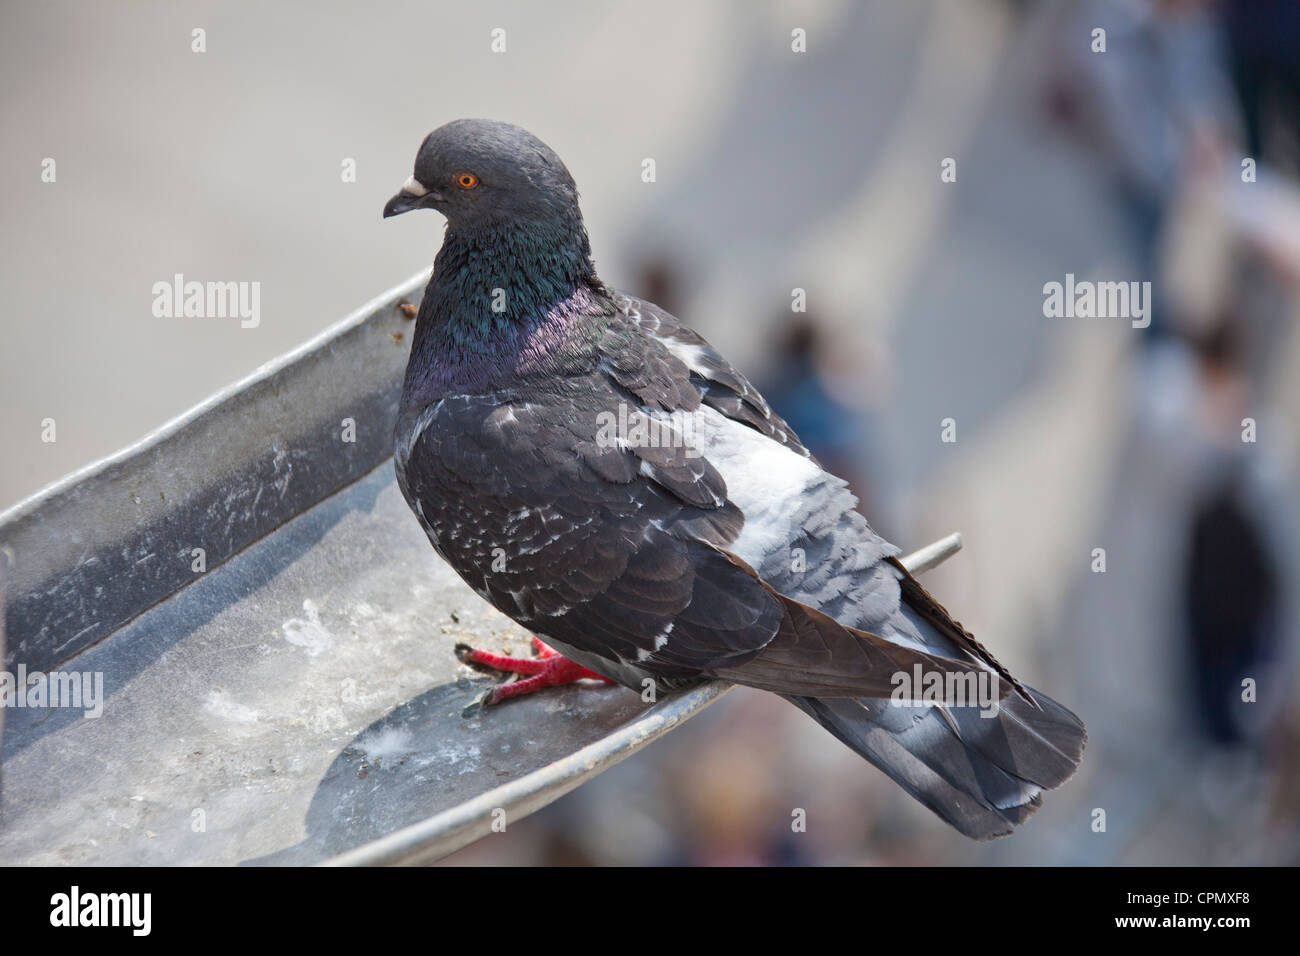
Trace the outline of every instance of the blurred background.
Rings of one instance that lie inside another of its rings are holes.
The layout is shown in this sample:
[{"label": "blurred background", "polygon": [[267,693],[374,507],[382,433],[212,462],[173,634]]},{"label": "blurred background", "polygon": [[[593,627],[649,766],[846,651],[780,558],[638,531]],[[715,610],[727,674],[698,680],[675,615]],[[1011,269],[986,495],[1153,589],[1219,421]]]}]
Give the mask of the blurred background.
[{"label": "blurred background", "polygon": [[[669,737],[533,817],[450,858],[453,863],[851,863],[1232,864],[1300,862],[1300,696],[1297,692],[1300,381],[1300,4],[1292,0],[923,0],[661,3],[40,3],[18,0],[0,11],[0,188],[6,219],[0,238],[0,509],[133,440],[429,265],[441,235],[435,216],[379,219],[427,130],[459,116],[499,117],[532,129],[565,159],[578,182],[601,276],[678,314],[747,371],[824,462],[852,483],[874,528],[908,550],[960,530],[967,547],[925,582],[1016,673],[1066,703],[1087,721],[1091,742],[1080,773],[1010,840],[971,845],[779,698],[740,689]],[[173,277],[261,282],[261,322],[155,318],[151,287]],[[1044,317],[1044,284],[1076,280],[1152,282],[1152,321]],[[791,832],[793,809],[807,811],[807,833]]]}]

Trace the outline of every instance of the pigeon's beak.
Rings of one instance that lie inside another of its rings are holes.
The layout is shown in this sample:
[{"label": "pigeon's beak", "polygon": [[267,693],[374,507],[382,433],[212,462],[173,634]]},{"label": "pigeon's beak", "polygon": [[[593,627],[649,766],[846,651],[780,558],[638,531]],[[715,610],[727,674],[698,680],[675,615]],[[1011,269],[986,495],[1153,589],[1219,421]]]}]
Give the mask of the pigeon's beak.
[{"label": "pigeon's beak", "polygon": [[383,218],[387,218],[407,212],[418,207],[423,197],[402,190],[387,201],[383,211]]},{"label": "pigeon's beak", "polygon": [[413,177],[410,177],[399,192],[387,201],[383,211],[383,218],[387,218],[401,214],[417,208],[424,208],[441,200],[443,196],[434,190],[430,190]]}]

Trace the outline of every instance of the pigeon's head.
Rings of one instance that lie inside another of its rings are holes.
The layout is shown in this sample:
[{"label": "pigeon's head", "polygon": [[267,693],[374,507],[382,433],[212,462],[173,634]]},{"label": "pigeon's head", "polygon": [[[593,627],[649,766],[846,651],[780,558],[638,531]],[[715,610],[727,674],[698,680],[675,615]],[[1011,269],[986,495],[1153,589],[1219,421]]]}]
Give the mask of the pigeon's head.
[{"label": "pigeon's head", "polygon": [[580,222],[575,182],[558,156],[545,144],[524,129],[507,123],[480,119],[460,119],[439,127],[426,137],[417,154],[413,174],[383,209],[384,218],[423,207],[441,212],[454,229],[490,228],[498,224],[533,225]]}]

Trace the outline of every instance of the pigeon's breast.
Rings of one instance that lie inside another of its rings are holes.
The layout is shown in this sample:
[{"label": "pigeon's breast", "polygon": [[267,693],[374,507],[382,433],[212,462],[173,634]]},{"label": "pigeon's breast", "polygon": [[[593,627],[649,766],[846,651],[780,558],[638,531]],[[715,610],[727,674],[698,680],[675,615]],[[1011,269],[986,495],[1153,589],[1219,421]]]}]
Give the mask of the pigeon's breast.
[{"label": "pigeon's breast", "polygon": [[482,580],[511,556],[530,546],[522,525],[535,516],[534,509],[524,502],[522,474],[515,475],[518,464],[512,460],[506,428],[516,421],[511,400],[505,396],[452,396],[444,397],[398,426],[395,459],[401,489],[437,552],[482,595]]}]

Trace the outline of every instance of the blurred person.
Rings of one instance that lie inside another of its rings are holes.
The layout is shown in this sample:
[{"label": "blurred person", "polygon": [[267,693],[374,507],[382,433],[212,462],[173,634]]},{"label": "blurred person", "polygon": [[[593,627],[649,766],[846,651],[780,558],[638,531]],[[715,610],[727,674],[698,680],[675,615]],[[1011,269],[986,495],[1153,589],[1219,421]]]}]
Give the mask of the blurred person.
[{"label": "blurred person", "polygon": [[1190,515],[1183,580],[1194,719],[1203,740],[1213,745],[1258,748],[1265,728],[1245,718],[1249,705],[1243,706],[1243,680],[1249,678],[1264,686],[1273,687],[1273,671],[1279,659],[1283,627],[1278,560],[1260,522],[1271,509],[1254,493],[1249,472],[1254,446],[1240,442],[1239,423],[1249,410],[1251,388],[1245,373],[1244,326],[1235,311],[1230,311],[1194,342],[1204,411],[1200,418],[1211,455]]},{"label": "blurred person", "polygon": [[[1159,341],[1170,329],[1167,301],[1158,282],[1159,250],[1167,213],[1191,165],[1212,166],[1237,127],[1235,100],[1227,77],[1222,39],[1210,0],[1086,0],[1063,7],[1047,100],[1053,117],[1075,133],[1080,147],[1092,151],[1112,188],[1121,210],[1139,279],[1153,281],[1152,320],[1143,341]],[[1104,29],[1104,50],[1095,49],[1102,40],[1093,33]]]},{"label": "blurred person", "polygon": [[783,311],[778,328],[782,329],[766,374],[759,379],[758,388],[774,409],[802,438],[806,446],[828,471],[845,480],[859,501],[858,510],[867,509],[868,485],[860,463],[864,427],[860,413],[837,381],[833,368],[833,358],[842,343],[832,341],[832,335],[818,319],[809,313],[798,313],[792,318]]},{"label": "blurred person", "polygon": [[726,866],[804,865],[816,862],[805,831],[791,828],[791,796],[781,784],[787,777],[789,755],[781,744],[799,714],[764,695],[733,693],[711,734],[696,735],[679,745],[674,760],[660,769],[670,776],[677,812],[665,822],[675,840],[661,863],[671,865]]},{"label": "blurred person", "polygon": [[1231,76],[1240,101],[1245,145],[1249,155],[1284,169],[1293,176],[1300,176],[1300,4],[1292,0],[1223,0],[1221,10],[1230,57]]},{"label": "blurred person", "polygon": [[1184,577],[1185,603],[1188,622],[1188,646],[1194,695],[1191,701],[1195,724],[1209,743],[1227,746],[1257,746],[1257,730],[1243,719],[1243,679],[1256,679],[1271,669],[1279,638],[1278,582],[1274,559],[1255,517],[1241,499],[1244,493],[1240,474],[1228,473],[1213,484],[1192,513]]},{"label": "blurred person", "polygon": [[634,270],[635,279],[629,286],[644,300],[656,303],[671,314],[678,315],[684,312],[687,305],[683,291],[685,284],[683,272],[678,260],[665,251],[638,256]]},{"label": "blurred person", "polygon": [[1258,386],[1249,377],[1247,338],[1262,331],[1260,324],[1248,325],[1240,309],[1230,305],[1211,327],[1191,340],[1197,394],[1191,422],[1194,430],[1182,440],[1199,449],[1200,466],[1193,475],[1181,580],[1185,663],[1189,689],[1186,705],[1198,766],[1198,789],[1207,809],[1222,821],[1231,821],[1243,806],[1268,797],[1267,779],[1276,773],[1276,743],[1285,736],[1290,664],[1294,649],[1287,646],[1289,610],[1281,582],[1287,578],[1286,552],[1295,553],[1294,516],[1279,495],[1294,494],[1294,474],[1280,490],[1266,475],[1279,470],[1273,446],[1241,441],[1242,421],[1250,416]]}]

